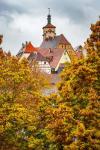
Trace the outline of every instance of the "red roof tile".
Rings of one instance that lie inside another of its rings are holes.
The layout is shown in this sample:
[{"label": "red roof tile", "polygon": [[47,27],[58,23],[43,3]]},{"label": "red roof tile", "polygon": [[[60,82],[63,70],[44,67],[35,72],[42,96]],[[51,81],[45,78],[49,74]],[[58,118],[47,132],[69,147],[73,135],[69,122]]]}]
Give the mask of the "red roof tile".
[{"label": "red roof tile", "polygon": [[29,53],[34,52],[38,50],[38,48],[34,47],[31,43],[30,41],[28,44],[27,43],[24,49],[24,52],[27,53]]}]

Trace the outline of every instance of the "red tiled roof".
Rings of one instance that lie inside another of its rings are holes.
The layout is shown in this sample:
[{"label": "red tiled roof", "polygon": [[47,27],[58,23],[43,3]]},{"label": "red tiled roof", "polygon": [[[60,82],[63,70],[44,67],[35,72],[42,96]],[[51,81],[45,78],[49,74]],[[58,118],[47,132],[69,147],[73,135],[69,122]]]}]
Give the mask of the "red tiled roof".
[{"label": "red tiled roof", "polygon": [[69,45],[70,44],[63,34],[61,34],[60,37],[59,43],[61,44],[65,44]]},{"label": "red tiled roof", "polygon": [[56,68],[64,52],[64,49],[60,49],[56,48],[58,49],[54,48],[56,49],[51,49],[51,51],[50,53],[50,49],[39,49],[39,53],[42,53],[40,54],[47,58],[51,58],[52,56],[53,60],[52,58],[50,62],[49,62],[51,67],[54,68]]},{"label": "red tiled roof", "polygon": [[38,48],[34,47],[31,43],[30,41],[28,44],[27,43],[24,49],[24,52],[27,53],[29,53],[34,52],[38,50]]},{"label": "red tiled roof", "polygon": [[55,26],[51,24],[47,24],[47,25],[42,28],[57,28]]}]

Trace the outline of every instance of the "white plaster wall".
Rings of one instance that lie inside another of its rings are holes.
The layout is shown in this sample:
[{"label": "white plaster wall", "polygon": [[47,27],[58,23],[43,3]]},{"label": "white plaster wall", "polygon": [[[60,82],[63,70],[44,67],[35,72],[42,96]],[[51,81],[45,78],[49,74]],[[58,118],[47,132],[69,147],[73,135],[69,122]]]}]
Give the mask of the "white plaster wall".
[{"label": "white plaster wall", "polygon": [[[38,61],[39,67],[39,69],[43,72],[47,72],[45,73],[51,74],[51,68],[48,62],[44,61]],[[45,64],[45,62],[46,62],[46,63]]]},{"label": "white plaster wall", "polygon": [[57,71],[59,67],[60,64],[63,63],[69,62],[70,64],[71,60],[67,52],[64,52],[56,68],[55,67],[55,71]]}]

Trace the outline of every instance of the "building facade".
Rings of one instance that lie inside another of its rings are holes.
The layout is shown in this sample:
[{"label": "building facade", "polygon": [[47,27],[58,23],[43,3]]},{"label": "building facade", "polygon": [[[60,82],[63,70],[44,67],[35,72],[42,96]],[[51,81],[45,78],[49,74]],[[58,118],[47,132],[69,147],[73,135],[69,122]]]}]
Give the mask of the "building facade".
[{"label": "building facade", "polygon": [[58,72],[64,68],[64,64],[67,62],[71,63],[71,62],[74,56],[75,58],[76,56],[75,52],[70,43],[65,37],[63,34],[57,35],[56,34],[56,26],[55,26],[50,22],[52,22],[51,17],[50,11],[49,9],[49,14],[47,16],[47,23],[43,28],[43,40],[39,47],[37,48],[36,48],[30,43],[26,43],[26,45],[23,44],[21,49],[17,55],[18,57],[19,55],[20,59],[24,58],[24,57],[30,61],[28,62],[36,61],[38,63],[38,67],[40,70],[49,74],[53,73],[57,73]]}]

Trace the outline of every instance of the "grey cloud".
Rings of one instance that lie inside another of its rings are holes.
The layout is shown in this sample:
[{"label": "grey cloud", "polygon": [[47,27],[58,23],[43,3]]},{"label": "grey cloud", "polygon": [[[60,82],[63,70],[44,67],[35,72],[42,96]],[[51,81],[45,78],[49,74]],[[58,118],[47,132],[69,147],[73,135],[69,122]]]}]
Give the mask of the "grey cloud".
[{"label": "grey cloud", "polygon": [[[95,16],[98,15],[99,10],[100,2],[99,0],[65,0],[61,1],[61,0],[56,1],[50,0],[46,2],[48,3],[46,4],[49,4],[53,10],[55,10],[58,16],[63,17],[68,17],[72,23],[81,24],[87,22],[90,18],[91,20],[91,18],[93,14],[92,10],[96,10],[98,12],[95,15]],[[91,7],[91,12],[90,10]]]},{"label": "grey cloud", "polygon": [[39,4],[37,0],[37,2],[33,0],[6,0],[8,1],[4,0],[1,0],[0,3],[0,12],[8,11],[9,15],[11,13],[17,12],[18,13],[24,14],[22,13],[28,13],[26,14],[30,13],[34,13],[33,14],[38,16],[42,14],[41,13],[44,9],[45,5],[44,5],[42,0],[40,0]]},{"label": "grey cloud", "polygon": [[92,12],[86,12],[86,9],[90,11],[89,7],[93,8],[91,9],[96,9],[97,13],[99,12],[100,1],[98,0],[36,0],[17,0],[1,0],[0,5],[0,11],[8,10],[6,11],[11,12],[17,11],[19,13],[32,13],[38,17],[39,16],[41,16],[41,12],[47,12],[47,8],[50,7],[51,7],[52,11],[54,12],[56,16],[61,17],[69,18],[71,22],[79,24],[84,23],[87,21],[89,15],[91,18]]},{"label": "grey cloud", "polygon": [[[4,37],[5,35],[7,41],[6,42],[8,46],[8,48],[10,47],[14,48],[17,47],[15,51],[18,51],[18,44],[21,40],[23,43],[26,38],[30,40],[33,40],[33,43],[37,41],[40,42],[40,36],[42,39],[42,25],[46,23],[46,18],[48,11],[48,7],[52,8],[51,9],[52,18],[55,18],[55,22],[57,27],[59,26],[59,29],[56,29],[62,32],[66,32],[68,29],[68,37],[73,41],[70,41],[76,45],[81,41],[82,42],[83,42],[89,32],[89,27],[90,23],[92,23],[97,20],[98,17],[100,12],[100,0],[0,0],[0,33],[4,34]],[[27,28],[32,29],[32,32],[28,30],[26,31]],[[20,33],[21,29],[23,29],[23,33]],[[10,32],[12,29],[13,33],[11,34]],[[23,25],[23,20],[24,22],[24,28]],[[28,20],[30,23],[27,24]],[[67,24],[67,20],[69,21]],[[78,31],[78,35],[77,33],[76,31]],[[59,22],[64,21],[61,23]],[[23,18],[24,15],[24,20]],[[62,28],[63,25],[63,30]],[[75,34],[72,33],[74,32]],[[12,43],[13,40],[13,45]]]},{"label": "grey cloud", "polygon": [[10,14],[14,12],[22,13],[27,12],[25,8],[24,10],[24,7],[13,5],[8,4],[10,3],[6,3],[2,1],[0,3],[0,13],[5,13],[7,10],[8,14]]}]

